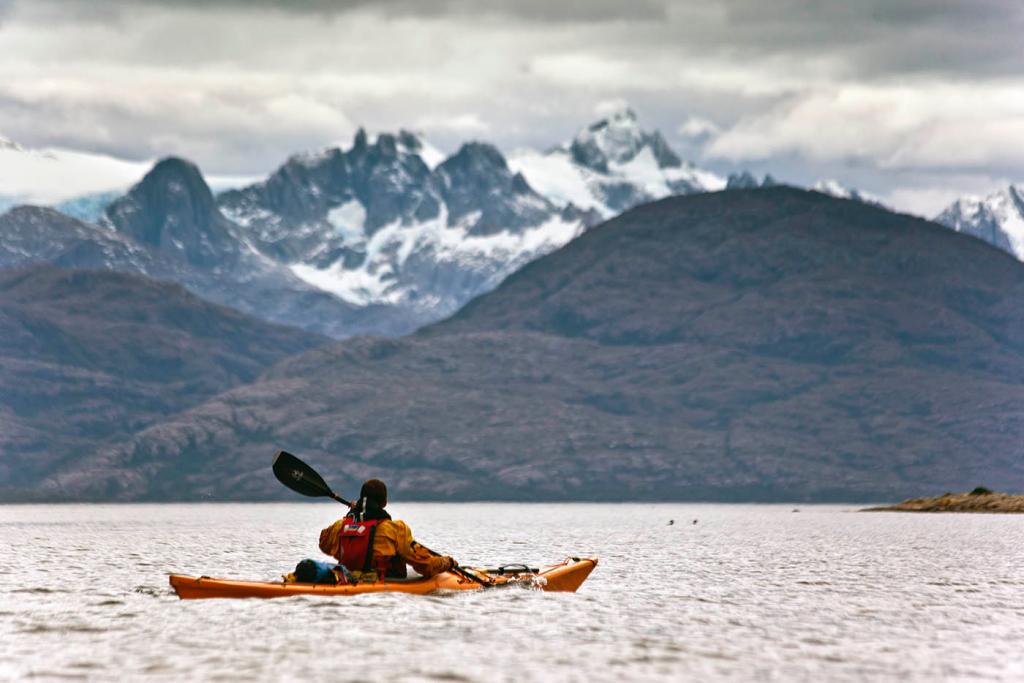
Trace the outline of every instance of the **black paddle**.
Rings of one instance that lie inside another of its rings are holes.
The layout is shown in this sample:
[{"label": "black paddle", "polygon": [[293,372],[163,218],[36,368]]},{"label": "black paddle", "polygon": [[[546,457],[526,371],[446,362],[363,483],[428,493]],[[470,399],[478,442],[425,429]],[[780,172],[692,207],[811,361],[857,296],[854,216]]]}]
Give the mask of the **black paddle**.
[{"label": "black paddle", "polygon": [[[350,508],[354,505],[336,494],[332,490],[319,474],[311,467],[297,457],[285,451],[281,450],[274,456],[272,468],[276,478],[283,484],[294,491],[309,497],[329,497]],[[493,583],[465,570],[455,564],[450,571],[486,587],[491,587]],[[441,555],[421,545],[432,556],[439,557]]]},{"label": "black paddle", "polygon": [[353,507],[352,503],[335,494],[319,474],[307,464],[295,456],[283,450],[274,455],[272,469],[277,479],[287,487],[303,495],[310,497],[329,497],[348,507]]}]

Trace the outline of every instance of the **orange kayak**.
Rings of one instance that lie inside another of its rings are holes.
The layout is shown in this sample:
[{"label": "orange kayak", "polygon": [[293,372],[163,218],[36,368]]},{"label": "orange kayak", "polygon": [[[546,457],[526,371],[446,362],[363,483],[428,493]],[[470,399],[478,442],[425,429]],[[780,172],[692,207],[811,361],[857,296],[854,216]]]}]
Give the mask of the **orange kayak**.
[{"label": "orange kayak", "polygon": [[[431,577],[346,585],[245,581],[170,574],[170,584],[181,599],[228,598],[273,598],[299,595],[344,596],[368,593],[391,592],[426,594],[441,590],[473,590],[483,588],[479,583],[452,573],[446,572]],[[564,592],[575,592],[597,565],[597,558],[569,558],[561,563],[541,568],[536,572],[525,568],[497,570],[473,569],[474,573],[491,580],[495,586],[510,586],[522,583],[537,586],[545,591]]]}]

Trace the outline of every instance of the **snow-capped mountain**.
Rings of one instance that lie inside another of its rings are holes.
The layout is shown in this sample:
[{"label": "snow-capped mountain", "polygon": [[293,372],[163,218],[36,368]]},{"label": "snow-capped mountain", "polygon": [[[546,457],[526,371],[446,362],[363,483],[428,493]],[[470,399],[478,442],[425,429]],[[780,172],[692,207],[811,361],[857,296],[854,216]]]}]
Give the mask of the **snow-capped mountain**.
[{"label": "snow-capped mountain", "polygon": [[406,133],[379,135],[371,142],[361,130],[348,150],[335,149],[291,158],[265,181],[215,197],[198,168],[181,158],[160,160],[128,193],[110,202],[97,222],[79,221],[45,207],[22,206],[0,216],[0,267],[35,262],[135,272],[178,282],[200,296],[268,319],[339,337],[361,334],[401,334],[449,315],[474,296],[488,290],[530,260],[563,245],[584,229],[584,213],[557,207],[533,190],[521,175],[512,172],[496,147],[472,142],[441,162],[417,136]]},{"label": "snow-capped mountain", "polygon": [[1013,255],[1020,260],[1024,260],[1024,185],[1011,185],[986,196],[968,196],[956,201],[940,213],[934,220],[955,230],[980,238]]},{"label": "snow-capped mountain", "polygon": [[358,331],[398,334],[451,314],[472,297],[490,289],[523,264],[568,242],[585,227],[579,211],[559,208],[533,190],[521,174],[511,172],[502,154],[491,145],[469,142],[434,168],[423,155],[427,145],[417,136],[405,131],[379,135],[373,141],[360,129],[350,148],[293,157],[262,183],[220,195],[218,204],[239,229],[242,240],[257,252],[288,267],[297,277],[354,305],[379,307],[372,326]]},{"label": "snow-capped mountain", "polygon": [[725,188],[725,179],[682,160],[669,146],[661,134],[642,130],[633,110],[626,108],[583,128],[572,140],[545,153],[529,150],[517,151],[510,159],[509,164],[512,169],[522,174],[532,187],[558,206],[573,206],[578,209],[595,211],[601,218],[608,218],[638,204],[672,195],[719,190]]}]

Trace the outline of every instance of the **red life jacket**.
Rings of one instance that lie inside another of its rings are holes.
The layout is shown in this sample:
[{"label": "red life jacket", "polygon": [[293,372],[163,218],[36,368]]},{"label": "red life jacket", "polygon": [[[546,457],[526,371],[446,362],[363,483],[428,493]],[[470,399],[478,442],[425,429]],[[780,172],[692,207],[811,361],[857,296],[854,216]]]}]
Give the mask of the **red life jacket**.
[{"label": "red life jacket", "polygon": [[378,524],[390,518],[382,518],[360,521],[355,516],[348,516],[343,519],[344,523],[340,537],[341,553],[341,562],[348,570],[362,572],[375,571],[380,581],[386,578],[405,578],[407,574],[405,562],[401,557],[378,558],[378,563],[373,562],[373,543]]},{"label": "red life jacket", "polygon": [[340,538],[340,543],[342,552],[341,563],[351,571],[370,571],[378,568],[372,566],[373,562],[372,552],[374,539],[377,526],[386,519],[376,519],[361,521],[350,515],[343,519],[344,523]]}]

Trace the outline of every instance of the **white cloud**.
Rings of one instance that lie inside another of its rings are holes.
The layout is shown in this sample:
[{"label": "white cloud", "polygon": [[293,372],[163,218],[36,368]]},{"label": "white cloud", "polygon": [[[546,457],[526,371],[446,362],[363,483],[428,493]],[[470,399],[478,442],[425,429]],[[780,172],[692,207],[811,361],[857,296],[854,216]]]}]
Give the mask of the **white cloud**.
[{"label": "white cloud", "polygon": [[702,117],[690,115],[677,129],[678,134],[687,139],[698,141],[705,140],[715,137],[720,134],[721,130],[719,126],[711,120]]},{"label": "white cloud", "polygon": [[421,117],[416,120],[416,128],[431,132],[452,132],[467,135],[472,135],[484,133],[490,130],[490,125],[484,121],[476,113],[465,113],[452,116],[429,116]]},{"label": "white cloud", "polygon": [[914,131],[905,143],[897,146],[894,152],[883,161],[883,165],[899,168],[913,167],[922,168],[962,168],[1013,167],[1024,168],[1024,109],[1018,115],[1011,112],[989,113],[987,118],[978,117],[972,118],[965,117],[932,121]]},{"label": "white cloud", "polygon": [[536,0],[520,3],[415,0],[278,3],[269,0],[96,0],[0,0],[0,132],[31,147],[56,146],[102,152],[139,160],[175,153],[190,157],[209,172],[264,173],[293,152],[322,147],[348,137],[357,124],[379,132],[400,127],[426,129],[448,151],[470,136],[482,136],[508,149],[526,145],[543,148],[564,139],[593,118],[595,101],[601,114],[629,99],[644,120],[673,133],[686,157],[701,157],[719,173],[749,167],[785,178],[847,177],[844,166],[857,169],[859,183],[880,194],[893,187],[927,191],[928,183],[907,182],[907,172],[942,174],[970,169],[991,177],[1009,176],[1024,167],[1024,52],[1005,47],[1019,42],[1024,12],[1012,3],[988,0],[967,4],[910,0],[819,0],[815,2],[742,0],[618,3],[608,0],[555,4]]},{"label": "white cloud", "polygon": [[[281,78],[257,78],[240,84],[229,74],[199,74],[193,77],[183,73],[154,71],[146,82],[118,78],[116,71],[108,82],[90,88],[88,80],[75,75],[13,81],[0,95],[0,120],[6,133],[33,146],[58,146],[101,151],[123,157],[143,160],[177,153],[197,160],[205,167],[209,161],[220,172],[244,173],[254,170],[265,170],[295,151],[319,147],[326,142],[350,137],[356,126],[330,98],[305,89],[301,83]],[[46,119],[46,140],[38,140],[40,117]],[[252,169],[254,156],[270,152],[273,158],[258,156],[260,168]]]},{"label": "white cloud", "polygon": [[629,102],[624,98],[611,98],[599,101],[595,106],[593,111],[596,116],[605,117],[618,113],[630,108]]},{"label": "white cloud", "polygon": [[665,90],[672,87],[674,81],[667,74],[638,66],[633,60],[581,50],[539,55],[529,62],[529,73],[554,86],[578,88],[585,91],[612,92],[627,90]]},{"label": "white cloud", "polygon": [[1024,165],[1024,89],[1020,83],[973,83],[949,84],[923,83],[915,86],[853,85],[802,94],[766,111],[745,117],[714,140],[708,149],[708,156],[739,162],[795,154],[816,162],[849,161],[895,169],[964,169],[1006,165]]}]

